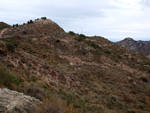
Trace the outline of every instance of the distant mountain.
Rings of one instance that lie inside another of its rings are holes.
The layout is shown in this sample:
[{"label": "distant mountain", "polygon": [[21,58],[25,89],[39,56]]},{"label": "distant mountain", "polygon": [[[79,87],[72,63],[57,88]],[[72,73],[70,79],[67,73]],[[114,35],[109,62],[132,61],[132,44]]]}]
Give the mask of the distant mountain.
[{"label": "distant mountain", "polygon": [[0,30],[2,30],[2,29],[11,27],[11,26],[3,22],[0,22]]},{"label": "distant mountain", "polygon": [[131,38],[125,38],[124,40],[117,42],[117,44],[128,49],[141,54],[147,56],[149,56],[150,54],[150,41],[136,41]]}]

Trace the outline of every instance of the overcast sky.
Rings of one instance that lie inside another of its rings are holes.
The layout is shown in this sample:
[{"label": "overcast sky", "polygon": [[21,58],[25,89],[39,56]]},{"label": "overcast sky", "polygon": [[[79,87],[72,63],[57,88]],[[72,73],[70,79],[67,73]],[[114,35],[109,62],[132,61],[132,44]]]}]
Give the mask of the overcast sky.
[{"label": "overcast sky", "polygon": [[102,36],[112,41],[116,41],[124,39],[126,37],[131,37],[136,40],[150,40],[150,0],[0,0],[0,20],[12,25],[17,23],[21,24],[26,22],[31,19],[33,20],[44,16],[52,20],[61,26],[66,32],[71,31],[73,31],[77,33],[82,33],[89,36],[93,35]]}]

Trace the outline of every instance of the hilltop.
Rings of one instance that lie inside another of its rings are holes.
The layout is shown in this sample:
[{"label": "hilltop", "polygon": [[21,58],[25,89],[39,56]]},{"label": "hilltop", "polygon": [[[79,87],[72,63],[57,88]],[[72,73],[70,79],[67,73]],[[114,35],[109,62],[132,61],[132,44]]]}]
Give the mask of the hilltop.
[{"label": "hilltop", "polygon": [[0,30],[4,29],[5,28],[10,28],[11,26],[3,22],[0,22]]},{"label": "hilltop", "polygon": [[4,38],[11,37],[39,37],[51,35],[56,35],[60,36],[65,33],[63,29],[61,28],[55,23],[48,19],[39,19],[35,21],[30,21],[27,23],[25,24],[24,22],[24,25],[19,25],[17,24],[16,26],[12,27],[6,31],[3,35]]},{"label": "hilltop", "polygon": [[[150,70],[150,60],[142,55],[127,50],[114,43],[111,42],[103,37],[93,36],[95,37],[88,37],[82,34],[77,34],[73,32],[66,33],[64,30],[55,23],[47,19],[40,20],[37,20],[30,23],[15,27],[12,27],[5,31],[0,42],[0,63],[2,67],[5,67],[14,75],[6,74],[12,79],[0,80],[0,86],[19,91],[31,96],[33,96],[39,99],[45,103],[45,98],[55,97],[53,108],[61,113],[59,108],[65,112],[70,113],[133,113],[146,113],[150,112],[150,97],[149,93],[150,89],[150,76],[149,78]],[[46,104],[48,108],[52,104]],[[6,84],[9,80],[10,84]],[[62,101],[55,101],[58,99]],[[1,71],[5,69],[1,68]],[[1,76],[5,74],[0,74]]]},{"label": "hilltop", "polygon": [[128,49],[143,55],[148,56],[150,55],[150,41],[136,41],[131,38],[125,38],[124,40],[117,42],[117,44]]}]

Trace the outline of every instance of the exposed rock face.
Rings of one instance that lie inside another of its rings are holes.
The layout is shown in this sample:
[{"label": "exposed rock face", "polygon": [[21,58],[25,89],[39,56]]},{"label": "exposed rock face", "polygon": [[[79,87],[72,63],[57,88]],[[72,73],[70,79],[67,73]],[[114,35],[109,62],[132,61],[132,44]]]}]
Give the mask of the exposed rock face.
[{"label": "exposed rock face", "polygon": [[32,110],[36,104],[40,104],[41,102],[37,99],[36,99],[33,97],[27,96],[22,93],[19,93],[15,91],[12,91],[8,89],[4,88],[5,89],[0,89],[0,113],[27,113],[31,111],[29,110]]},{"label": "exposed rock face", "polygon": [[131,38],[125,38],[124,40],[117,42],[117,44],[128,49],[138,53],[142,54],[146,56],[149,56],[150,54],[150,41],[136,41]]}]

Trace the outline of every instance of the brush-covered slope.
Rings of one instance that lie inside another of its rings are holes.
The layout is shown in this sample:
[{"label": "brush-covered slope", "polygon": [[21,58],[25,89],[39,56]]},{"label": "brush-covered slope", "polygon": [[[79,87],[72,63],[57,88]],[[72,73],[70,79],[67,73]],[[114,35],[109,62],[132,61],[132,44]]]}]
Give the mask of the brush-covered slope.
[{"label": "brush-covered slope", "polygon": [[[150,76],[149,78],[150,70],[150,60],[145,57],[135,53],[127,50],[109,41],[102,37],[87,37],[83,35],[79,35],[71,33],[72,35],[66,33],[60,28],[56,25],[55,23],[51,30],[55,32],[54,34],[45,34],[45,31],[41,31],[41,25],[35,23],[29,24],[15,28],[10,28],[5,36],[9,37],[0,41],[0,55],[1,65],[5,65],[16,75],[19,80],[19,86],[15,86],[15,89],[22,91],[26,91],[20,89],[25,88],[31,85],[41,88],[51,93],[55,94],[57,98],[60,98],[66,101],[68,105],[72,105],[81,112],[88,113],[150,113]],[[42,28],[48,30],[50,26],[45,23]],[[26,27],[27,33],[25,38],[22,33]],[[38,32],[33,31],[32,27],[35,28],[35,25]],[[64,33],[62,35],[56,34],[58,32]],[[1,85],[4,87],[7,85],[3,84]],[[43,34],[39,37],[38,36],[39,34]],[[16,35],[21,37],[15,37]]]},{"label": "brush-covered slope", "polygon": [[117,42],[117,44],[128,49],[141,54],[146,56],[150,55],[150,41],[136,41],[131,38],[125,38],[124,40]]},{"label": "brush-covered slope", "polygon": [[30,37],[28,36],[33,37],[37,37],[49,35],[59,35],[57,36],[64,34],[64,30],[57,25],[57,24],[52,21],[48,19],[38,19],[40,20],[32,21],[30,23],[30,20],[27,24],[23,25],[18,26],[20,27],[16,26],[18,27],[15,26],[9,29],[8,30],[8,31],[3,34],[3,38],[12,37]]},{"label": "brush-covered slope", "polygon": [[11,27],[11,26],[3,22],[0,22],[0,30],[2,30],[2,29]]}]

